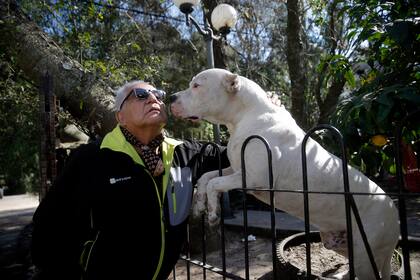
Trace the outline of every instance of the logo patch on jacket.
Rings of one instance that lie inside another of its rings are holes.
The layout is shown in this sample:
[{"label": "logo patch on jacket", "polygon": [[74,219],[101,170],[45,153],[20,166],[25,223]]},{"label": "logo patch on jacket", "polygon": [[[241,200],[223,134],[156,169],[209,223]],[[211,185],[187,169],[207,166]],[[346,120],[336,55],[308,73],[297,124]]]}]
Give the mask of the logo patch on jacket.
[{"label": "logo patch on jacket", "polygon": [[126,176],[128,177],[114,178],[110,178],[110,184],[113,184],[123,181],[129,180],[133,177],[129,176]]}]

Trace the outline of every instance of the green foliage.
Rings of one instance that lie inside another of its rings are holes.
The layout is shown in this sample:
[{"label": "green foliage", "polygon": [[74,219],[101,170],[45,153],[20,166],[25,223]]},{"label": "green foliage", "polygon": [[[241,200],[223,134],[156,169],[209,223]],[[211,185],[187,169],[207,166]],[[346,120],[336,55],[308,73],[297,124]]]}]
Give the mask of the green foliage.
[{"label": "green foliage", "polygon": [[[380,169],[384,168],[389,172],[394,171],[388,144],[382,147],[373,146],[370,140],[374,135],[381,134],[389,138],[393,135],[395,125],[411,113],[420,108],[420,97],[419,74],[420,68],[418,51],[420,47],[418,32],[420,23],[416,16],[415,5],[413,1],[405,1],[385,2],[373,1],[356,1],[355,5],[346,7],[353,21],[351,36],[358,36],[358,41],[370,45],[365,51],[366,62],[370,65],[370,71],[361,77],[359,88],[341,100],[332,119],[334,124],[343,132],[352,155],[353,163],[361,167],[371,175],[377,175]],[[414,135],[417,140],[420,135],[420,127],[417,125],[405,131],[405,135]]]},{"label": "green foliage", "polygon": [[4,54],[0,56],[0,110],[1,114],[0,123],[0,144],[2,148],[0,151],[0,175],[4,178],[7,188],[7,193],[12,194],[23,193],[27,191],[34,191],[38,185],[39,179],[38,153],[39,151],[39,118],[38,95],[37,91],[25,78],[21,72],[15,67],[13,59],[7,59]]},{"label": "green foliage", "polygon": [[[176,91],[187,87],[191,77],[205,66],[204,53],[204,43],[201,37],[193,38],[189,41],[181,40],[178,31],[166,22],[137,13],[114,8],[112,1],[94,1],[101,4],[96,6],[93,1],[33,1],[21,0],[19,5],[64,51],[69,57],[78,61],[88,71],[104,80],[109,87],[116,89],[127,81],[136,80],[148,81],[165,90],[170,94]],[[11,194],[28,190],[35,190],[39,185],[38,155],[39,145],[39,134],[38,91],[31,83],[27,81],[15,64],[16,54],[4,51],[3,45],[8,42],[7,34],[2,34],[0,41],[0,87],[1,93],[0,106],[2,114],[0,121],[0,142],[2,146],[0,157],[0,175],[4,175]],[[171,122],[167,128],[171,131],[184,131],[185,137],[190,137],[192,130],[194,137],[201,135],[205,140],[212,136],[209,124],[203,124],[199,127],[189,128],[187,124]],[[126,1],[125,4],[119,2],[122,7],[134,7],[141,11],[138,1]],[[60,117],[58,132],[68,123],[68,114],[63,112],[64,117]],[[144,5],[158,9],[164,4],[157,1],[145,1]],[[199,50],[193,51],[191,44],[195,45]],[[83,108],[83,100],[80,100],[80,107]],[[205,133],[198,133],[201,128]]]},{"label": "green foliage", "polygon": [[326,73],[326,80],[333,78],[337,79],[343,77],[344,77],[350,86],[353,87],[355,86],[355,79],[351,65],[348,58],[343,55],[337,54],[339,55],[325,55],[323,59],[322,57],[317,67],[317,71]]},{"label": "green foliage", "polygon": [[[305,73],[307,78],[305,93],[305,112],[311,125],[317,123],[320,112],[320,104],[328,98],[330,88],[334,81],[345,79],[347,88],[356,89],[342,99],[335,114],[331,118],[344,134],[348,143],[352,162],[373,175],[385,164],[392,165],[389,145],[379,148],[371,144],[371,136],[380,133],[390,137],[394,122],[399,120],[419,106],[419,89],[420,69],[418,63],[419,36],[414,1],[337,1],[309,0],[309,8],[302,17]],[[182,39],[194,29],[186,30],[184,22],[165,20],[166,9],[173,4],[169,1],[109,1],[80,1],[76,0],[38,1],[20,0],[19,4],[25,11],[47,34],[53,38],[69,57],[78,61],[85,69],[101,78],[109,87],[116,89],[127,81],[138,79],[148,81],[165,90],[170,94],[186,88],[191,78],[198,72],[206,68],[204,39],[195,31],[189,39]],[[225,47],[228,68],[255,81],[268,91],[281,95],[282,102],[289,107],[290,99],[290,80],[287,74],[286,39],[287,8],[282,1],[263,1],[265,5],[249,0],[241,0],[236,7],[241,15],[238,25],[228,39],[232,47]],[[10,178],[29,178],[36,173],[37,130],[36,91],[15,67],[13,54],[4,55],[1,51],[1,77],[0,88],[5,94],[1,97],[3,117],[0,136],[4,149],[2,153],[0,174],[7,173]],[[170,134],[178,138],[192,138],[213,139],[212,125],[205,123],[195,125],[171,119],[167,127]],[[356,61],[365,61],[372,70],[361,77],[355,76],[351,66]],[[160,14],[164,17],[154,17],[134,10]],[[222,138],[227,139],[227,131],[222,126]],[[418,131],[407,131],[406,135],[416,136]],[[9,40],[3,33],[0,44]],[[19,179],[22,187],[26,179]]]},{"label": "green foliage", "polygon": [[[202,65],[206,65],[204,58],[205,52],[202,37],[193,37],[190,41],[180,40],[178,31],[168,23],[162,22],[157,18],[150,20],[147,16],[135,12],[134,10],[141,10],[141,5],[145,5],[144,11],[159,13],[161,8],[165,4],[158,1],[147,1],[143,3],[136,1],[126,1],[118,5],[126,8],[134,7],[133,11],[118,9],[116,4],[109,1],[96,1],[100,5],[96,5],[91,1],[56,1],[52,3],[47,3],[43,1],[29,1],[23,0],[21,5],[43,29],[58,42],[69,56],[78,60],[86,70],[93,73],[105,81],[107,85],[115,90],[126,82],[134,80],[144,80],[164,89],[169,94],[187,87],[190,79],[199,71],[203,69]],[[191,135],[197,128],[189,129],[187,124],[175,121],[171,121],[166,128],[171,131],[184,131],[184,135]],[[198,48],[198,51],[191,48],[191,44]],[[156,10],[146,10],[146,6],[150,9]],[[79,106],[83,106],[82,100]]]}]

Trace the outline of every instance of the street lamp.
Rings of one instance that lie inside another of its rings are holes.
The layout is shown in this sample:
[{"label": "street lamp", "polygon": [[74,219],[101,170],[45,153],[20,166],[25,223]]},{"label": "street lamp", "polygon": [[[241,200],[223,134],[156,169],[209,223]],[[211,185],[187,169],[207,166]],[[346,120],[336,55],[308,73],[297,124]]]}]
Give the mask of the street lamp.
[{"label": "street lamp", "polygon": [[[196,27],[198,31],[204,38],[206,43],[208,68],[214,68],[213,44],[213,40],[219,40],[224,37],[230,32],[230,28],[236,24],[237,18],[237,12],[233,7],[227,4],[218,4],[213,10],[211,16],[211,22],[216,31],[222,36],[215,36],[212,30],[204,16],[204,29],[200,26],[194,17],[190,16],[196,6],[199,4],[200,0],[173,0],[174,3],[186,17],[186,23],[188,27],[192,23]],[[220,128],[218,124],[213,124],[214,141],[218,144],[220,144]]]}]

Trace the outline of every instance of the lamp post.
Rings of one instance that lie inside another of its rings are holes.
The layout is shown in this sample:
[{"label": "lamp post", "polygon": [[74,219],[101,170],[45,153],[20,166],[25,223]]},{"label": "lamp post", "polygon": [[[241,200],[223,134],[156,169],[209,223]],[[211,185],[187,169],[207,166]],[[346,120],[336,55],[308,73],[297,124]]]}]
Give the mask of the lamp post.
[{"label": "lamp post", "polygon": [[[204,16],[204,28],[201,26],[191,14],[196,6],[199,4],[200,0],[173,0],[174,3],[186,17],[186,23],[189,27],[191,23],[196,27],[198,31],[203,37],[206,43],[207,55],[207,64],[209,69],[214,67],[213,44],[213,40],[220,40],[230,32],[230,28],[236,24],[237,18],[237,12],[233,7],[227,4],[218,4],[213,10],[211,16],[211,22],[213,26],[220,35],[221,36],[216,36]],[[213,128],[214,140],[217,144],[221,144],[220,137],[220,126],[217,124],[213,124]]]}]

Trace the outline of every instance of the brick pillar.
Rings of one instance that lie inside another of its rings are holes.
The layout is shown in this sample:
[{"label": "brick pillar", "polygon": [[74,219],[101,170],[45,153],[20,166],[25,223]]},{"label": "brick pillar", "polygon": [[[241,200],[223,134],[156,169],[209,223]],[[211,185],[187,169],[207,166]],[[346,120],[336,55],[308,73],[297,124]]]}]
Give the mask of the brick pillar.
[{"label": "brick pillar", "polygon": [[43,76],[40,91],[40,113],[41,127],[40,164],[40,174],[41,178],[40,195],[40,200],[43,198],[55,179],[56,175],[56,162],[55,149],[56,135],[55,131],[56,117],[56,98],[52,91],[52,79],[48,72]]}]

